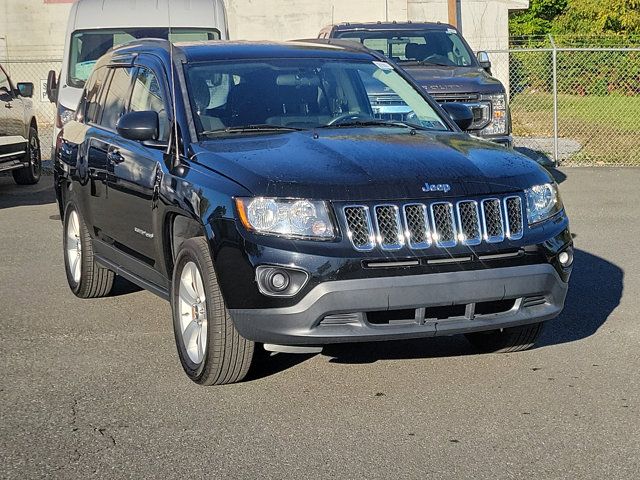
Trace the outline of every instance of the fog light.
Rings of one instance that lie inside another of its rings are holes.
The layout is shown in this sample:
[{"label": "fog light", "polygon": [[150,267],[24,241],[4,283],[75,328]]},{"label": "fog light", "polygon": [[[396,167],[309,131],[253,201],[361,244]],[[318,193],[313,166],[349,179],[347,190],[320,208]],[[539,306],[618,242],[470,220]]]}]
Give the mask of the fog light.
[{"label": "fog light", "polygon": [[571,248],[570,248],[558,254],[558,260],[562,267],[569,267],[573,262],[573,252]]},{"label": "fog light", "polygon": [[270,276],[269,279],[270,285],[274,291],[281,291],[286,289],[289,284],[289,277],[287,273],[275,270]]},{"label": "fog light", "polygon": [[308,279],[308,274],[304,271],[287,267],[267,266],[259,266],[256,270],[256,279],[260,292],[265,295],[270,296],[290,297],[296,295],[304,286]]}]

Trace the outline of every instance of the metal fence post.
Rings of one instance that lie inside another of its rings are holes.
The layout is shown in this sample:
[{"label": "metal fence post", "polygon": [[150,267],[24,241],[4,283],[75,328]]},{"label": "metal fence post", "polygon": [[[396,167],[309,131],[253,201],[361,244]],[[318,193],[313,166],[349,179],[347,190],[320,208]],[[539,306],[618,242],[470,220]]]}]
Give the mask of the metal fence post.
[{"label": "metal fence post", "polygon": [[557,70],[557,48],[553,36],[549,33],[549,38],[552,48],[553,74],[553,112],[554,134],[553,142],[554,156],[554,164],[557,168],[559,164],[558,151],[559,132],[558,131],[558,93]]}]

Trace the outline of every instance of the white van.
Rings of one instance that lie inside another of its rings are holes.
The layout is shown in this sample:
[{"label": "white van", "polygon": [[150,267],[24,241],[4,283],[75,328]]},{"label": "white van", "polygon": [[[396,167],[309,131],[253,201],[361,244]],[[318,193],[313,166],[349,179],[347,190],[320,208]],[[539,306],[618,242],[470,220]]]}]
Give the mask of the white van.
[{"label": "white van", "polygon": [[54,137],[54,145],[59,131],[72,117],[78,105],[84,84],[97,60],[110,49],[118,45],[140,38],[169,38],[169,22],[172,32],[171,41],[187,41],[228,39],[228,30],[226,13],[223,0],[76,0],[70,11],[66,36],[62,68],[58,80],[54,71],[49,72],[47,91],[50,100],[57,104],[56,128]]}]

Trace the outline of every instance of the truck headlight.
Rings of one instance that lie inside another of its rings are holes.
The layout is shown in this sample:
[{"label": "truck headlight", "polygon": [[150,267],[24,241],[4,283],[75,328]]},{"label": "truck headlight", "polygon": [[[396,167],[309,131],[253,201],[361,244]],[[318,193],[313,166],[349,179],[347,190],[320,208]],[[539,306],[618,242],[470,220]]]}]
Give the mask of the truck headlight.
[{"label": "truck headlight", "polygon": [[507,103],[505,94],[494,94],[492,95],[482,95],[481,100],[487,101],[491,102],[491,121],[486,127],[481,130],[481,134],[486,135],[506,134],[508,132],[507,119]]},{"label": "truck headlight", "polygon": [[527,205],[527,215],[529,226],[545,220],[551,217],[562,210],[563,204],[556,183],[545,183],[547,184],[537,185],[525,190]]},{"label": "truck headlight", "polygon": [[288,199],[258,197],[254,198],[236,198],[235,200],[240,220],[246,229],[258,233],[294,238],[322,240],[330,240],[335,238],[336,233],[330,213],[330,208],[327,202],[302,199]]}]

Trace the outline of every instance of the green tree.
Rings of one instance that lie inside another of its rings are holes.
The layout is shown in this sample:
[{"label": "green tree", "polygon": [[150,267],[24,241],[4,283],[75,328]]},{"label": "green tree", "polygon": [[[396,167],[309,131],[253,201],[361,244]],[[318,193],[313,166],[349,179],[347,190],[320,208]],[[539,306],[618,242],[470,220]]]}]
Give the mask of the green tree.
[{"label": "green tree", "polygon": [[605,34],[613,34],[636,35],[640,34],[640,0],[568,0],[566,11],[557,17],[551,31],[558,34],[592,35]]},{"label": "green tree", "polygon": [[552,31],[555,19],[564,12],[567,7],[568,0],[530,0],[530,5],[528,9],[523,11],[514,11],[510,16],[509,27],[511,36],[521,36],[544,35]]}]

